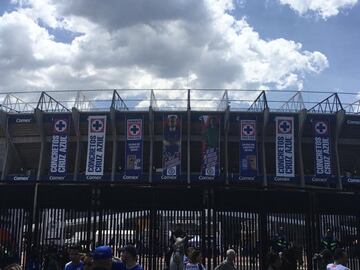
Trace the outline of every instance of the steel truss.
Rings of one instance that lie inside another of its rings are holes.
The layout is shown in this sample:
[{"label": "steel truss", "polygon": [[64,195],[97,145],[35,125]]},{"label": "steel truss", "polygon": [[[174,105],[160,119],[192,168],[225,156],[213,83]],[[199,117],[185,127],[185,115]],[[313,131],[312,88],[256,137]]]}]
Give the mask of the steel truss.
[{"label": "steel truss", "polygon": [[344,110],[341,102],[337,93],[334,93],[325,99],[320,102],[310,109],[309,108],[309,112],[314,113],[335,113],[341,110]]},{"label": "steel truss", "polygon": [[280,111],[289,112],[296,112],[306,109],[301,92],[300,91],[296,93],[287,101],[280,107]]},{"label": "steel truss", "polygon": [[266,94],[264,90],[263,90],[252,104],[249,108],[248,111],[253,111],[257,112],[264,111],[264,110],[269,108],[268,105]]},{"label": "steel truss", "polygon": [[127,111],[129,110],[126,104],[119,94],[116,90],[114,90],[111,104],[111,108],[112,108],[118,111]]},{"label": "steel truss", "polygon": [[42,92],[37,105],[37,109],[44,112],[70,112],[70,110],[59,102],[43,91],[44,92]]}]

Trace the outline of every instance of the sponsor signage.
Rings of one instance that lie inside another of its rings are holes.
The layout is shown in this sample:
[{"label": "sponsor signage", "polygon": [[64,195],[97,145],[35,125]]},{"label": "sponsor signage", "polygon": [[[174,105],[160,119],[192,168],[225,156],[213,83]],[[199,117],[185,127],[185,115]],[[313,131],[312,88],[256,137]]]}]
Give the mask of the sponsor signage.
[{"label": "sponsor signage", "polygon": [[240,162],[239,166],[240,170],[239,174],[239,180],[246,181],[251,181],[256,179],[257,173],[257,161],[256,138],[256,120],[240,120]]},{"label": "sponsor signage", "polygon": [[314,139],[314,167],[315,175],[312,180],[312,182],[327,182],[329,177],[331,177],[332,173],[331,162],[331,149],[330,132],[330,128],[329,121],[325,119],[318,119],[313,121]]},{"label": "sponsor signage", "polygon": [[163,119],[163,138],[162,161],[162,180],[177,180],[181,172],[181,128],[182,124],[181,120],[181,116],[176,114],[164,114]]},{"label": "sponsor signage", "polygon": [[122,178],[124,180],[138,180],[142,174],[143,168],[143,117],[134,117],[132,118],[128,116],[126,119],[126,129],[127,133],[126,137],[125,162],[125,173]]},{"label": "sponsor signage", "polygon": [[220,136],[220,120],[218,116],[212,115],[200,115],[202,134],[202,158],[201,173],[197,180],[213,180],[219,176],[220,172],[220,154],[219,156],[220,148],[220,142],[219,144]]},{"label": "sponsor signage", "polygon": [[104,166],[105,147],[106,125],[106,116],[89,116],[88,121],[88,147],[87,152],[86,171],[85,173],[86,177],[103,176]]},{"label": "sponsor signage", "polygon": [[275,117],[276,127],[276,175],[273,181],[291,181],[295,177],[294,146],[294,117]]},{"label": "sponsor signage", "polygon": [[53,132],[51,148],[50,163],[49,173],[50,172],[49,180],[64,180],[67,172],[67,156],[69,133],[69,118],[65,117],[59,118],[55,117],[53,120]]}]

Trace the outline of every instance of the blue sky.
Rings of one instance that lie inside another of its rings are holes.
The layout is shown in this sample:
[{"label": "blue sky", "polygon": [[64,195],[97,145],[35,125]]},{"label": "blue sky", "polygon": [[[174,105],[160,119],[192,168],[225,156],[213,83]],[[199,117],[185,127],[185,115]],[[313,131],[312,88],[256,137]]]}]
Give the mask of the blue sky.
[{"label": "blue sky", "polygon": [[237,9],[236,14],[238,17],[246,16],[248,21],[260,34],[265,39],[283,38],[292,40],[302,43],[304,49],[312,51],[315,50],[320,51],[326,55],[329,61],[330,66],[319,75],[307,77],[304,85],[304,89],[309,90],[332,91],[337,89],[351,92],[360,90],[360,55],[359,51],[360,45],[360,7],[359,2],[351,9],[329,18],[326,20],[313,16],[301,16],[286,6],[279,5],[272,1],[267,4],[260,0],[252,0],[245,3],[242,8]]},{"label": "blue sky", "polygon": [[[19,90],[145,88],[200,88],[255,89],[281,89],[331,91],[337,90],[356,93],[360,91],[359,53],[360,43],[360,5],[358,0],[310,0],[305,3],[300,0],[207,0],[169,1],[157,0],[109,1],[83,0],[72,1],[58,0],[2,0],[0,6],[0,48],[0,91]],[[181,98],[181,93],[169,92],[168,97]],[[210,91],[207,96],[211,98]]]}]

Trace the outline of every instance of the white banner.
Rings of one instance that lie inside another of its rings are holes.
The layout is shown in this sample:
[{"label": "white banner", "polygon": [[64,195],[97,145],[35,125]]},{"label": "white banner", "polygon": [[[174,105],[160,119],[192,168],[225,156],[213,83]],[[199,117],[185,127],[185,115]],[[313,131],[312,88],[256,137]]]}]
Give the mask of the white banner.
[{"label": "white banner", "polygon": [[276,117],[276,177],[295,177],[294,154],[294,117]]},{"label": "white banner", "polygon": [[105,145],[106,123],[106,116],[89,116],[88,121],[88,146],[86,168],[86,175],[95,175],[102,176],[103,174],[104,165]]}]

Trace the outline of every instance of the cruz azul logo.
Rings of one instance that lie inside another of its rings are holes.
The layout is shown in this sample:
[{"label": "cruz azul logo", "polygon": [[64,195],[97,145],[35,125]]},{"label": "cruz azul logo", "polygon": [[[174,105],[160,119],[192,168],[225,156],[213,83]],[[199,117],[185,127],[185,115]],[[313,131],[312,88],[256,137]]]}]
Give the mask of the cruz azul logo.
[{"label": "cruz azul logo", "polygon": [[322,135],[327,134],[328,130],[328,126],[327,123],[323,122],[324,121],[320,121],[315,124],[315,130],[317,134]]},{"label": "cruz azul logo", "polygon": [[127,122],[127,140],[141,140],[142,138],[142,120],[140,119],[128,119]]},{"label": "cruz azul logo", "polygon": [[251,121],[243,120],[241,122],[241,140],[255,140],[256,134],[255,121]]},{"label": "cruz azul logo", "polygon": [[291,120],[282,120],[278,122],[278,133],[281,134],[290,134],[292,131],[292,124]]},{"label": "cruz azul logo", "polygon": [[57,119],[56,121],[55,119],[54,129],[54,133],[65,133],[67,132],[68,126],[67,121],[63,119]]},{"label": "cruz azul logo", "polygon": [[103,118],[92,118],[90,124],[91,132],[96,133],[104,132],[104,127],[105,127]]}]

